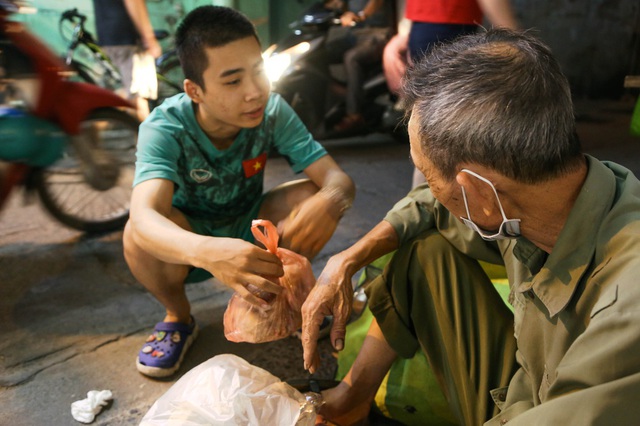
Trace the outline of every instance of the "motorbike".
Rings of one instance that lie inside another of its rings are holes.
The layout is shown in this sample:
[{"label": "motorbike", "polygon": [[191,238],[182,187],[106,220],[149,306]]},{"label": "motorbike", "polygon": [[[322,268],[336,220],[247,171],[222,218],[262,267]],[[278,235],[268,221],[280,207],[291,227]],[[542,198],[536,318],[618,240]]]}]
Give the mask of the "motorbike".
[{"label": "motorbike", "polygon": [[108,232],[123,228],[128,218],[134,167],[138,122],[128,111],[134,112],[134,106],[119,96],[105,89],[89,84],[73,81],[74,74],[53,51],[28,30],[25,24],[11,19],[12,15],[29,11],[23,2],[0,0],[0,209],[16,187],[23,187],[28,201],[36,194],[47,211],[62,224],[89,233]]},{"label": "motorbike", "polygon": [[[365,100],[363,113],[366,125],[346,134],[338,133],[332,129],[345,115],[346,79],[340,49],[349,41],[348,27],[341,31],[335,31],[341,22],[333,12],[322,12],[305,15],[290,25],[292,32],[281,41],[272,45],[263,52],[265,67],[273,91],[279,93],[292,107],[315,138],[319,140],[360,135],[377,132],[389,133],[399,140],[407,140],[405,127],[402,120],[403,114],[395,106],[395,100],[389,91],[384,75],[381,62],[369,70],[364,85],[364,94]],[[345,39],[334,36],[340,32]]]}]

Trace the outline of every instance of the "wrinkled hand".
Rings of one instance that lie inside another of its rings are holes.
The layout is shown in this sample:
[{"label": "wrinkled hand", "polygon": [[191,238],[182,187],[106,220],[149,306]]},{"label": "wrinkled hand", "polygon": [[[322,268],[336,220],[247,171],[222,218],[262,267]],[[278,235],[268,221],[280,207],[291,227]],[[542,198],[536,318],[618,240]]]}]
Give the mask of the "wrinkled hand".
[{"label": "wrinkled hand", "polygon": [[207,270],[223,283],[235,291],[249,303],[265,308],[269,307],[264,292],[277,295],[282,291],[282,287],[264,277],[281,277],[284,273],[282,263],[278,257],[266,250],[248,242],[234,238],[211,238],[200,252],[201,267]]},{"label": "wrinkled hand", "polygon": [[333,321],[330,336],[333,347],[339,351],[343,349],[347,322],[350,318],[353,296],[353,289],[351,283],[351,275],[347,274],[340,259],[334,256],[328,262],[302,307],[302,337],[304,368],[314,373],[319,365],[319,356],[317,352],[317,342],[319,334],[319,330],[325,316],[333,315]]},{"label": "wrinkled hand", "polygon": [[334,202],[318,194],[316,194],[305,201],[292,211],[288,218],[278,224],[278,230],[281,235],[280,245],[306,257],[312,259],[324,246],[334,233],[339,221],[340,217],[339,211]]}]

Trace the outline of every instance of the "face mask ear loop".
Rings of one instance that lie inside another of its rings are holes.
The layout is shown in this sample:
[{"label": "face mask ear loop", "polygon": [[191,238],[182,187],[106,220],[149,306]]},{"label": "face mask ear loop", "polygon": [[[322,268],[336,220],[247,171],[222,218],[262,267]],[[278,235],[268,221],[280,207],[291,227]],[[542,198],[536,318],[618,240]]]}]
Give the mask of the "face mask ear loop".
[{"label": "face mask ear loop", "polygon": [[[467,169],[462,169],[461,171],[471,175],[488,184],[492,189],[496,198],[504,222],[510,220],[507,218],[500,201],[497,191],[492,183],[487,179],[481,176],[474,172]],[[468,206],[466,201],[466,197],[464,187],[461,186],[463,194],[463,197],[465,201],[465,206],[467,211],[467,215],[470,220],[470,218]]]},{"label": "face mask ear loop", "polygon": [[463,186],[461,184],[460,188],[461,187],[463,198],[467,216],[468,221],[472,221],[471,216],[470,218],[470,213],[468,205],[468,203],[465,190]]}]

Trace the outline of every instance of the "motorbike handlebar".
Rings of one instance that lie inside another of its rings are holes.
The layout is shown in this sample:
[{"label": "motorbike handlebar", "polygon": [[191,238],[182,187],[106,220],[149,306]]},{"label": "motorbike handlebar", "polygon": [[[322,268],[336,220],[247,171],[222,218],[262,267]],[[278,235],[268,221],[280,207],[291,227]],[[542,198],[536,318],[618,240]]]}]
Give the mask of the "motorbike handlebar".
[{"label": "motorbike handlebar", "polygon": [[291,28],[309,26],[323,26],[340,25],[341,23],[340,18],[333,13],[328,12],[326,13],[322,13],[306,14],[300,19],[293,22],[288,26]]},{"label": "motorbike handlebar", "polygon": [[80,22],[80,24],[84,24],[87,18],[86,15],[81,14],[76,7],[72,9],[70,9],[63,12],[60,19],[61,22],[66,20],[71,22],[75,22],[74,20],[75,18],[79,18]]}]

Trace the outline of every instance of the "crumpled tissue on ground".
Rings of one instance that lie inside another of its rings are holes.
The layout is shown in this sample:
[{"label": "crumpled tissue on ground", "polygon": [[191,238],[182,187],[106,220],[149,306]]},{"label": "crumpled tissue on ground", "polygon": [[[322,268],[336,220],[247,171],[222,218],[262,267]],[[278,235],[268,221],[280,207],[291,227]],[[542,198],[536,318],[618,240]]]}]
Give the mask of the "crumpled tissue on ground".
[{"label": "crumpled tissue on ground", "polygon": [[73,402],[71,406],[71,411],[72,415],[76,421],[84,423],[92,423],[96,415],[100,412],[103,406],[107,405],[109,400],[113,398],[111,390],[104,390],[100,391],[92,390],[87,393],[87,397],[86,399]]}]

